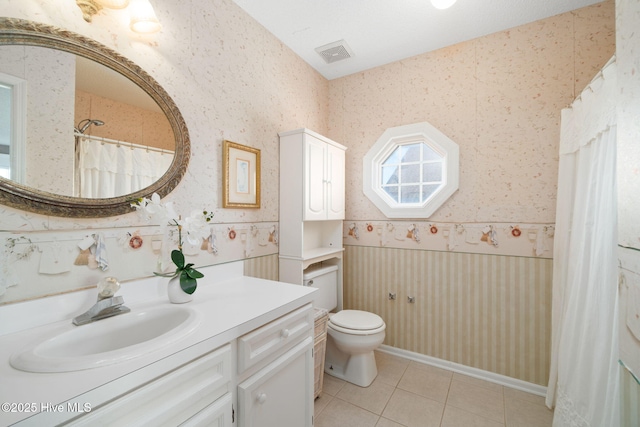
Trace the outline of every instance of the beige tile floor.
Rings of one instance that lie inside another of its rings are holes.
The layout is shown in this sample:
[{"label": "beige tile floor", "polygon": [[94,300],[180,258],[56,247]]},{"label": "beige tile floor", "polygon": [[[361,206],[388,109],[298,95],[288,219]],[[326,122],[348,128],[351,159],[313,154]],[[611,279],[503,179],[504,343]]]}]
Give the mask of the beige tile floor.
[{"label": "beige tile floor", "polygon": [[368,388],[362,388],[325,374],[323,391],[315,401],[315,427],[501,427],[551,427],[553,413],[544,406],[544,398],[478,379],[412,361],[382,352],[376,352],[378,376]]}]

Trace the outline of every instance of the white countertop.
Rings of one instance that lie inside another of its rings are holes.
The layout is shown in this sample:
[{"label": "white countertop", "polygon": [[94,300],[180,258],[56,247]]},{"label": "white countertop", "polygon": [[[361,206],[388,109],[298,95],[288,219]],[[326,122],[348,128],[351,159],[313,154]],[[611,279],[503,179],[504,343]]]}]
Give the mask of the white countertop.
[{"label": "white countertop", "polygon": [[[31,373],[14,369],[9,363],[11,355],[33,342],[49,338],[51,331],[71,323],[71,318],[86,310],[95,299],[96,289],[76,293],[0,307],[0,390],[0,403],[33,404],[38,408],[60,404],[88,392],[85,398],[100,398],[102,385],[113,384],[117,389],[119,378],[155,363],[158,367],[158,372],[189,361],[187,352],[181,357],[170,357],[179,351],[192,349],[195,356],[219,347],[254,329],[312,301],[312,288],[242,276],[241,263],[198,269],[206,275],[198,281],[198,288],[193,301],[186,304],[201,314],[201,322],[195,331],[166,347],[156,350],[138,358],[112,365],[79,371],[58,373]],[[118,295],[122,295],[132,312],[153,306],[170,305],[166,296],[162,279],[150,278],[124,284]],[[8,425],[30,417],[33,413],[3,411],[0,414],[0,425]],[[97,406],[97,402],[85,402],[81,397],[78,402]],[[147,368],[140,379],[146,379],[145,375],[152,375]],[[20,330],[21,325],[30,329]]]}]

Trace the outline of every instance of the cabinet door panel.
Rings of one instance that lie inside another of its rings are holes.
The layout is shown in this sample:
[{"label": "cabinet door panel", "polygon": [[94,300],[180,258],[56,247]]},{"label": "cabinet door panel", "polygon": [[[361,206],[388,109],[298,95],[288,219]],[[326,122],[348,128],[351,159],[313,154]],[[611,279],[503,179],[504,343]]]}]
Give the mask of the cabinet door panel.
[{"label": "cabinet door panel", "polygon": [[327,219],[340,220],[344,219],[345,215],[345,151],[331,145],[327,145],[327,181],[328,185],[327,208]]},{"label": "cabinet door panel", "polygon": [[181,425],[181,427],[232,427],[232,412],[233,408],[232,403],[232,397],[230,392],[198,413]]},{"label": "cabinet door panel", "polygon": [[313,375],[312,338],[309,337],[295,347],[238,386],[238,419],[239,427],[262,427],[285,426],[308,427],[312,426],[313,404]]},{"label": "cabinet door panel", "polygon": [[304,198],[305,202],[304,211],[304,220],[321,220],[326,219],[326,202],[325,167],[324,157],[326,143],[307,135],[305,143],[305,185]]}]

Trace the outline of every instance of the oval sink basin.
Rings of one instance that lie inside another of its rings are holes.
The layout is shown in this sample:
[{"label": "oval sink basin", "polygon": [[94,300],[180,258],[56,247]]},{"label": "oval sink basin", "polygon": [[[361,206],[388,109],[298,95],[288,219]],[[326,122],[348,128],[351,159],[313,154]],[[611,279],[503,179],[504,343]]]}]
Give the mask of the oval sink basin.
[{"label": "oval sink basin", "polygon": [[52,337],[36,342],[11,357],[10,362],[11,366],[17,369],[30,372],[68,372],[96,368],[135,358],[149,353],[172,343],[195,330],[200,321],[197,312],[186,307],[162,307],[144,309],[100,320],[81,326],[65,325],[62,331],[57,330]]}]

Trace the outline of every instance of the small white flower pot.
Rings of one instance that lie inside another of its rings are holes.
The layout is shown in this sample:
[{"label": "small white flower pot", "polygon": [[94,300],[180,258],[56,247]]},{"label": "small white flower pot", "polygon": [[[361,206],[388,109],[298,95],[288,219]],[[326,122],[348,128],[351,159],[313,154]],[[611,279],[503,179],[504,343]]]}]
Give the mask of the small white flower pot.
[{"label": "small white flower pot", "polygon": [[180,286],[180,276],[176,276],[169,279],[167,290],[169,299],[171,303],[179,304],[189,302],[193,300],[193,295],[188,293],[184,292]]}]

